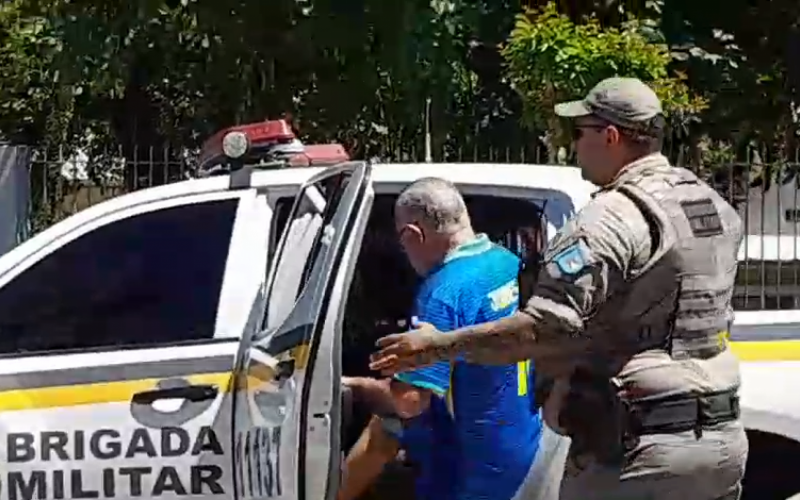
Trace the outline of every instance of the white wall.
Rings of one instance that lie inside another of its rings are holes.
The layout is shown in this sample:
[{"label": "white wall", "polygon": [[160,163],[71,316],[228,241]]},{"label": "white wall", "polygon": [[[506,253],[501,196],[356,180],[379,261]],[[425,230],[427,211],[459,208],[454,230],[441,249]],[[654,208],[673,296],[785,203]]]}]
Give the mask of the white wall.
[{"label": "white wall", "polygon": [[768,191],[763,192],[761,187],[750,188],[747,203],[740,206],[739,212],[746,224],[747,234],[752,235],[775,235],[800,236],[800,224],[786,220],[786,210],[800,209],[800,195],[794,178],[783,184],[772,183]]}]

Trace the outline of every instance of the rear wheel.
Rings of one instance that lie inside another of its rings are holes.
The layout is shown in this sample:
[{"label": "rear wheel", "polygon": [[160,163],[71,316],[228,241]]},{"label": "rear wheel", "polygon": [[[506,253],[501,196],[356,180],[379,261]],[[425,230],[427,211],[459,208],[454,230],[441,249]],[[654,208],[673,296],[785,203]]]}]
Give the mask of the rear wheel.
[{"label": "rear wheel", "polygon": [[797,471],[797,465],[800,461],[800,443],[774,434],[748,430],[748,439],[750,448],[744,482],[744,490],[741,500],[800,500],[800,475]]}]

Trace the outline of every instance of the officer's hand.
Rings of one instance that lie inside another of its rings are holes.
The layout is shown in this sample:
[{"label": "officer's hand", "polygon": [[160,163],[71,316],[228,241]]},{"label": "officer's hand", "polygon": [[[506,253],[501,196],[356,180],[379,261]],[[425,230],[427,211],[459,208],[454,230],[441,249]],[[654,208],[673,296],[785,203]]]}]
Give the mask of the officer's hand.
[{"label": "officer's hand", "polygon": [[437,353],[437,348],[443,345],[446,337],[434,327],[427,323],[418,323],[418,330],[413,330],[406,333],[390,335],[377,340],[376,345],[380,350],[371,356],[370,370],[381,371],[383,375],[393,375],[400,372],[433,364],[441,359]]}]

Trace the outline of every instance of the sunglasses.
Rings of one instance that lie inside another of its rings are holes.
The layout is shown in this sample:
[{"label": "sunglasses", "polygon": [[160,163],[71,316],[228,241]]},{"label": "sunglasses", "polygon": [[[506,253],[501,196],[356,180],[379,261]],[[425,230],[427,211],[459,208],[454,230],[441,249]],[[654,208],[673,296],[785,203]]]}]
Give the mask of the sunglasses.
[{"label": "sunglasses", "polygon": [[574,125],[572,131],[574,139],[577,140],[581,139],[583,137],[585,130],[602,130],[606,129],[609,125],[597,124],[585,124],[581,125]]}]

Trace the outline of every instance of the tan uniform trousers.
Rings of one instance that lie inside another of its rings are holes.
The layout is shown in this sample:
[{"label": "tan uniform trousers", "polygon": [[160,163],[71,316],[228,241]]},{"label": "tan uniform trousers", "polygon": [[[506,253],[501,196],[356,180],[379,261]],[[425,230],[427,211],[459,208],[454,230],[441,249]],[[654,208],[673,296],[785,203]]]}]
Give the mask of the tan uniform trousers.
[{"label": "tan uniform trousers", "polygon": [[693,431],[673,434],[655,434],[642,436],[639,445],[627,455],[623,464],[615,467],[600,464],[589,457],[562,457],[566,462],[560,489],[559,500],[736,500],[740,498],[748,450],[748,442],[744,428],[740,421],[725,423],[704,431],[699,439]]}]

